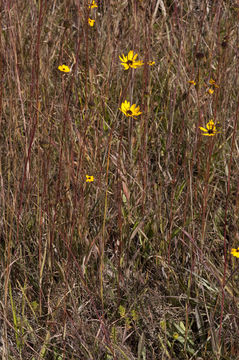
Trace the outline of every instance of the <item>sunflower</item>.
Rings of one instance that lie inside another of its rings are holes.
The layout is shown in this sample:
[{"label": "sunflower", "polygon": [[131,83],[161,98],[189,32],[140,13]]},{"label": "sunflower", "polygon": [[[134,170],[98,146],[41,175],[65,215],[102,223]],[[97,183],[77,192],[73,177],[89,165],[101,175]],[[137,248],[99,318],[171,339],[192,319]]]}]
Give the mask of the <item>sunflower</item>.
[{"label": "sunflower", "polygon": [[91,27],[93,27],[95,22],[95,20],[90,18],[88,18],[88,22]]},{"label": "sunflower", "polygon": [[215,88],[219,88],[219,86],[220,85],[216,84],[215,80],[212,79],[212,77],[209,81],[209,84]]},{"label": "sunflower", "polygon": [[94,0],[89,4],[89,9],[97,8],[98,6],[95,2]]},{"label": "sunflower", "polygon": [[140,106],[136,107],[136,104],[130,105],[130,101],[129,103],[126,99],[125,102],[121,104],[121,107],[119,109],[128,117],[133,117],[138,116],[143,113],[138,110],[140,110]]},{"label": "sunflower", "polygon": [[63,65],[58,66],[58,69],[63,72],[70,72],[70,68],[68,66],[63,64]]},{"label": "sunflower", "polygon": [[94,180],[94,176],[92,176],[86,175],[86,182],[93,182]]},{"label": "sunflower", "polygon": [[214,92],[214,89],[213,88],[209,88],[208,91],[208,92],[211,96]]},{"label": "sunflower", "polygon": [[231,251],[231,255],[235,256],[235,257],[239,258],[239,248],[235,249],[236,248],[232,248]]},{"label": "sunflower", "polygon": [[219,132],[216,127],[216,125],[213,120],[211,120],[206,124],[206,128],[200,127],[199,128],[205,133],[202,133],[202,135],[207,136],[213,136],[218,133],[219,133]]},{"label": "sunflower", "polygon": [[129,68],[133,68],[135,69],[145,64],[141,61],[136,61],[138,54],[134,54],[133,50],[130,50],[127,56],[126,56],[122,54],[122,58],[120,55],[119,58],[122,62],[120,63],[124,66],[125,70],[128,70]]}]

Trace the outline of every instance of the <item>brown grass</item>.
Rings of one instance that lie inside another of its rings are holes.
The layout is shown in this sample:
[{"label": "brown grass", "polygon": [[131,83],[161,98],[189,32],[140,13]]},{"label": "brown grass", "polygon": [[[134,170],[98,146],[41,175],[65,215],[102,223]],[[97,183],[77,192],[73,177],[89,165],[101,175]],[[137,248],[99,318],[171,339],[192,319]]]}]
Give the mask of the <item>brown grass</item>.
[{"label": "brown grass", "polygon": [[[98,1],[99,7],[90,11],[86,0],[64,0],[58,1],[38,0],[1,1],[0,86],[1,153],[0,162],[1,237],[0,323],[2,359],[87,359],[143,359],[237,360],[239,355],[238,334],[238,316],[239,294],[238,259],[230,255],[231,248],[239,246],[238,218],[239,208],[238,145],[237,128],[239,103],[238,62],[238,34],[239,4],[235,1],[113,0]],[[133,49],[145,63],[154,59],[155,65],[127,71],[120,65],[119,55],[126,54]],[[124,99],[139,105],[143,113],[137,120],[127,118],[118,110]],[[211,119],[220,124],[220,133],[211,137],[202,136],[198,126],[204,126]],[[214,79],[219,86],[212,95],[207,94],[209,78]],[[70,73],[62,73],[57,68],[64,63],[73,69]],[[93,28],[88,25],[89,15],[96,20]],[[94,175],[94,182],[86,183],[86,175]],[[196,80],[196,86],[190,85],[188,80]]]}]

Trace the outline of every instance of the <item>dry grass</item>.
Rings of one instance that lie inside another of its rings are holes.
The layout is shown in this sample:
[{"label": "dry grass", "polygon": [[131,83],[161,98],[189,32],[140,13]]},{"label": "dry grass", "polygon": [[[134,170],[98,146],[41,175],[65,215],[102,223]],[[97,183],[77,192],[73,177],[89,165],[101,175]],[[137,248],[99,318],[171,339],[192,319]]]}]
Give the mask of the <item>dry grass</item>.
[{"label": "dry grass", "polygon": [[[0,190],[1,208],[1,254],[0,310],[2,329],[2,359],[108,359],[163,359],[237,360],[239,355],[238,332],[239,283],[238,260],[230,255],[230,248],[239,246],[238,219],[239,208],[238,145],[237,128],[239,99],[238,64],[238,32],[239,4],[235,1],[113,0],[99,1],[97,9],[91,10],[90,16],[96,20],[93,28],[88,25],[89,10],[87,0],[14,0],[1,2],[0,112],[1,126]],[[155,65],[127,71],[120,65],[119,55],[133,49],[145,63],[154,59]],[[126,118],[118,109],[125,99],[138,105],[143,113],[137,120]],[[198,126],[204,126],[211,119],[220,123],[220,134],[210,137],[202,136]],[[214,79],[219,86],[212,95],[207,94],[209,78]],[[61,73],[58,68],[62,63],[72,67],[71,73]],[[94,175],[95,181],[87,184],[85,175]],[[197,86],[189,85],[188,80],[195,80]]]}]

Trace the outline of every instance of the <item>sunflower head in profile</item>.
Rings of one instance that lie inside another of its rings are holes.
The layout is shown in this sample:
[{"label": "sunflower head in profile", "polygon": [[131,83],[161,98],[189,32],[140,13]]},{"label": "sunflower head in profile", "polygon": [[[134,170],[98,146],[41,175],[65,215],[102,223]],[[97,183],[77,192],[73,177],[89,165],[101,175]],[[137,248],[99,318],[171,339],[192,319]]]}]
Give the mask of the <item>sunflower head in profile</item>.
[{"label": "sunflower head in profile", "polygon": [[58,66],[58,69],[63,72],[67,72],[65,73],[70,72],[70,68],[66,65],[63,64],[63,65]]},{"label": "sunflower head in profile", "polygon": [[88,18],[88,23],[92,28],[94,26],[95,20],[90,18]]},{"label": "sunflower head in profile", "polygon": [[89,9],[97,8],[98,6],[94,0],[92,1],[91,2],[90,4],[89,2]]}]

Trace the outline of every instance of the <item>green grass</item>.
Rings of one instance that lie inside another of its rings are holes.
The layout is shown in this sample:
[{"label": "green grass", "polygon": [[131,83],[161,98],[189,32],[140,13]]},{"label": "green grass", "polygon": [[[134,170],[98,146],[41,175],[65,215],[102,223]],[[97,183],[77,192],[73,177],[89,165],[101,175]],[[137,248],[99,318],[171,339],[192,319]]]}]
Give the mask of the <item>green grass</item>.
[{"label": "green grass", "polygon": [[[32,1],[3,2],[1,6],[0,81],[0,126],[1,148],[0,165],[1,255],[0,305],[2,344],[0,349],[3,359],[50,359],[134,360],[200,359],[235,360],[239,357],[238,334],[238,315],[239,293],[238,259],[230,254],[231,248],[239,247],[238,218],[239,209],[238,154],[238,40],[237,27],[239,8],[230,1],[193,1],[153,0],[99,1],[97,9],[88,10],[88,0]],[[125,71],[118,56],[127,53],[132,49],[146,65]],[[140,107],[141,115],[134,119],[125,116],[119,109],[125,100]],[[205,127],[211,118],[220,125],[220,133],[211,137],[203,136],[199,126]],[[211,77],[219,86],[212,95],[208,93]],[[70,73],[60,72],[57,67],[64,64],[72,68]],[[96,20],[93,28],[88,25],[88,16]],[[86,175],[94,176],[94,182],[86,182]],[[147,66],[148,61],[155,61],[155,65]],[[191,79],[196,85],[189,85]]]}]

